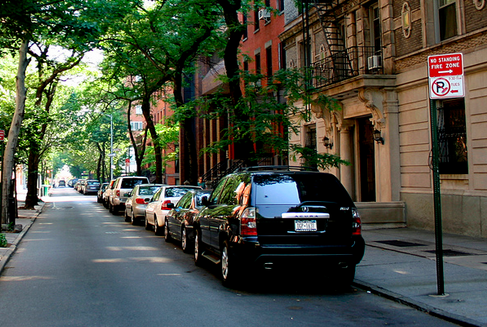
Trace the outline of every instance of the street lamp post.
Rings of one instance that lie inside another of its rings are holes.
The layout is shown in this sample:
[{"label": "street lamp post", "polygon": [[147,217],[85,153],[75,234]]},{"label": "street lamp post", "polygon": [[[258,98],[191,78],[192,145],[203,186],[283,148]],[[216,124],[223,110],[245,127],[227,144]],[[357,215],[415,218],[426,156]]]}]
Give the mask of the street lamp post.
[{"label": "street lamp post", "polygon": [[113,155],[114,157],[113,148],[113,117],[111,113],[110,115],[110,181],[113,180]]}]

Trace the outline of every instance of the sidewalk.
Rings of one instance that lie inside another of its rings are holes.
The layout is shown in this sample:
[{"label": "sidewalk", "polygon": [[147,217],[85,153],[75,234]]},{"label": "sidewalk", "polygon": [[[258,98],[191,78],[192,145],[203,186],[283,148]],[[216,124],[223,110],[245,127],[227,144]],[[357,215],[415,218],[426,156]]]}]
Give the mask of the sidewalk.
[{"label": "sidewalk", "polygon": [[[375,229],[369,225],[364,225],[363,235],[367,245],[364,258],[357,267],[354,285],[365,290],[411,306],[417,309],[464,326],[487,326],[487,239],[476,238],[447,234],[443,234],[444,266],[444,284],[445,296],[438,296],[438,290],[434,232],[407,228]],[[24,225],[21,233],[6,233],[9,247],[0,249],[0,273],[16,249],[17,245],[42,210],[44,202],[35,210],[19,210],[19,217],[15,223]],[[23,205],[22,194],[19,194],[19,207]]]},{"label": "sidewalk", "polygon": [[[35,210],[28,210],[18,209],[18,218],[16,218],[15,223],[17,226],[18,224],[22,225],[22,231],[19,233],[11,233],[9,232],[5,233],[8,245],[7,247],[0,247],[0,273],[3,271],[4,267],[16,249],[18,244],[34,222],[38,215],[41,213],[45,203],[41,202],[38,206],[35,207]],[[25,199],[25,192],[19,192],[17,197],[18,201],[18,208],[23,207]]]},{"label": "sidewalk", "polygon": [[384,229],[370,229],[370,226],[364,226],[363,235],[367,245],[364,259],[357,267],[355,279],[355,284],[359,287],[409,305],[431,314],[465,326],[487,326],[487,240],[483,239],[447,234],[443,234],[444,268],[444,284],[445,296],[438,296],[438,289],[434,232],[406,228]]}]

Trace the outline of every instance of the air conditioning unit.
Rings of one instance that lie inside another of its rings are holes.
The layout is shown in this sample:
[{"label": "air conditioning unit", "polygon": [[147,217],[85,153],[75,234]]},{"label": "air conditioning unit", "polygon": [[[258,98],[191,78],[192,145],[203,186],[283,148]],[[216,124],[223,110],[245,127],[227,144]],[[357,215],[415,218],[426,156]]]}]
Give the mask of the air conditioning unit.
[{"label": "air conditioning unit", "polygon": [[377,69],[382,67],[381,58],[382,57],[378,55],[374,55],[367,58],[368,64],[368,69],[370,70]]},{"label": "air conditioning unit", "polygon": [[270,19],[270,11],[266,9],[260,9],[258,12],[258,18],[259,20]]}]

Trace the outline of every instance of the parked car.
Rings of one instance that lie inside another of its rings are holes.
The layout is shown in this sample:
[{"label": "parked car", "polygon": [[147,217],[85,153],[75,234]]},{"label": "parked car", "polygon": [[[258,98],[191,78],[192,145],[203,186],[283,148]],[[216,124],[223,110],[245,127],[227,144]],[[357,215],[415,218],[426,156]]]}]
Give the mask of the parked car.
[{"label": "parked car", "polygon": [[82,193],[83,191],[84,185],[85,185],[87,180],[85,179],[80,179],[78,182],[76,189],[79,193]]},{"label": "parked car", "polygon": [[129,221],[133,224],[139,222],[145,218],[145,211],[147,204],[151,199],[156,192],[163,184],[141,184],[136,186],[131,192],[125,203],[125,221]]},{"label": "parked car", "polygon": [[91,194],[96,194],[100,188],[101,183],[97,180],[86,180],[86,181],[82,186],[81,194],[82,192],[84,195]]},{"label": "parked car", "polygon": [[119,209],[125,208],[125,202],[133,188],[137,185],[142,184],[149,184],[149,179],[144,176],[123,176],[116,179],[112,189],[109,195],[109,211],[115,214],[119,211]]},{"label": "parked car", "polygon": [[102,203],[103,201],[103,194],[108,186],[109,186],[109,183],[105,182],[101,184],[99,190],[97,192],[97,203]]},{"label": "parked car", "polygon": [[66,182],[63,180],[59,180],[58,185],[58,187],[65,187],[66,186]]},{"label": "parked car", "polygon": [[167,206],[169,202],[175,204],[187,191],[194,189],[200,189],[202,187],[185,185],[164,185],[154,195],[150,202],[147,205],[145,216],[145,227],[148,231],[153,226],[156,235],[163,235],[165,218],[170,209]]},{"label": "parked car", "polygon": [[77,178],[73,179],[70,179],[67,184],[69,187],[74,187],[74,186],[78,180]]},{"label": "parked car", "polygon": [[114,179],[112,180],[111,180],[109,184],[106,188],[104,193],[103,194],[102,198],[102,202],[105,208],[109,208],[109,199],[114,187],[115,182],[116,180]]},{"label": "parked car", "polygon": [[199,190],[190,190],[178,201],[176,205],[172,203],[168,203],[167,207],[171,209],[166,216],[165,223],[165,232],[164,232],[166,243],[174,239],[181,242],[181,247],[184,252],[189,252],[193,250],[193,242],[194,238],[193,227],[193,222],[194,218],[200,211],[203,208],[202,199],[209,196],[212,192],[208,190]]},{"label": "parked car", "polygon": [[361,221],[357,209],[346,190],[335,176],[327,173],[282,167],[274,167],[273,171],[265,170],[261,167],[255,167],[224,177],[215,188],[208,200],[203,199],[203,204],[207,206],[199,213],[194,222],[195,237],[194,246],[194,260],[197,265],[206,257],[215,263],[221,263],[222,282],[226,285],[238,282],[245,272],[253,268],[270,269],[284,269],[296,267],[322,270],[334,276],[328,280],[336,285],[350,285],[354,278],[356,265],[360,262],[364,254],[365,244],[361,234]]}]

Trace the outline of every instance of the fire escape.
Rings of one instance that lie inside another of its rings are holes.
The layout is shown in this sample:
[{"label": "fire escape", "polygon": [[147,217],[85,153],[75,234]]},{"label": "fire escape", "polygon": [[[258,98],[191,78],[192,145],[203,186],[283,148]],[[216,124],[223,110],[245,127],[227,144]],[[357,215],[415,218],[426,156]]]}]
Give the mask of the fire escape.
[{"label": "fire escape", "polygon": [[[308,67],[312,67],[314,79],[313,86],[318,87],[333,84],[361,74],[382,74],[382,51],[373,46],[364,46],[360,47],[347,45],[345,35],[346,23],[337,16],[337,11],[344,1],[342,0],[303,0],[303,12],[306,13],[303,17],[303,33],[308,52],[306,60]],[[323,32],[325,42],[324,49],[319,49],[321,57],[311,61],[310,30],[309,19],[316,13]]]}]

